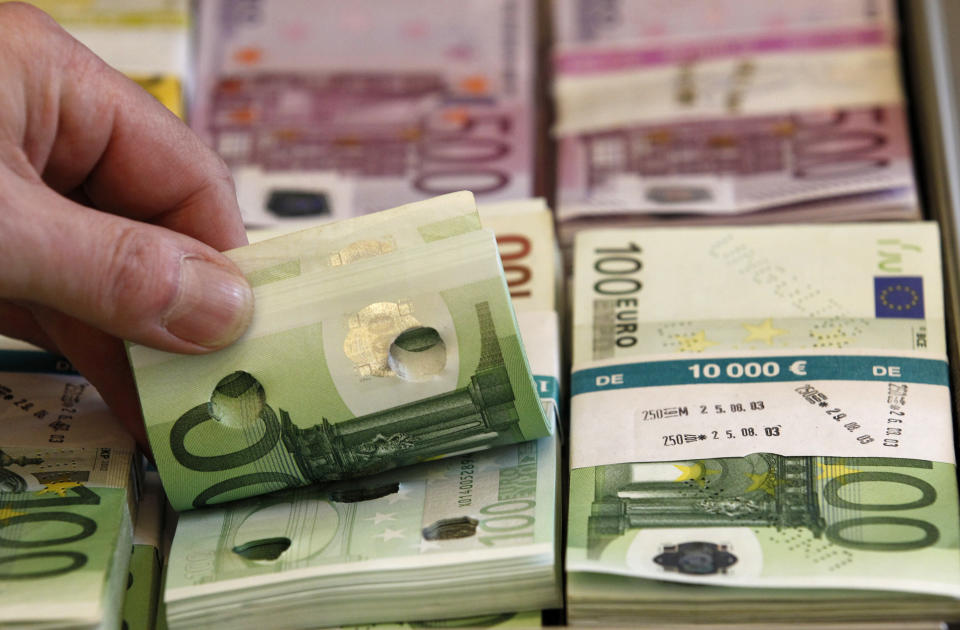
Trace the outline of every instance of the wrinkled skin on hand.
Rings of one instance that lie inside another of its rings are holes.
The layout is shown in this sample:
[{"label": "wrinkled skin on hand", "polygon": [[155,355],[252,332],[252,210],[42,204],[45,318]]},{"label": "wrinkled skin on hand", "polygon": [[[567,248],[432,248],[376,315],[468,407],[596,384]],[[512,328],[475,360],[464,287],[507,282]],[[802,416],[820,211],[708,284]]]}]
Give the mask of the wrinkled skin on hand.
[{"label": "wrinkled skin on hand", "polygon": [[[43,13],[25,4],[0,4],[0,253],[0,334],[20,338],[67,357],[89,379],[141,444],[147,443],[137,398],[121,338],[174,352],[199,353],[222,347],[243,333],[252,312],[252,293],[234,265],[218,251],[247,244],[228,168],[184,124],[136,84],[102,62]],[[198,277],[198,268],[213,291],[198,292],[185,278]],[[217,299],[211,307],[203,302],[210,293]]]}]

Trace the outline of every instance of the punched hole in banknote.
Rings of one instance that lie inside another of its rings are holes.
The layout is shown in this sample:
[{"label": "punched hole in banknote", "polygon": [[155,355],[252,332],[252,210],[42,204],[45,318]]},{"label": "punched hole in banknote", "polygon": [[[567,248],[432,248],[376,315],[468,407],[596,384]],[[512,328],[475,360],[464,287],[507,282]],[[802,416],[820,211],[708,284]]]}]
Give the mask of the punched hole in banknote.
[{"label": "punched hole in banknote", "polygon": [[390,346],[387,359],[389,368],[399,377],[404,380],[418,382],[428,380],[442,372],[446,365],[447,353],[446,345],[437,330],[431,327],[417,326],[406,330],[396,337]]},{"label": "punched hole in banknote", "polygon": [[425,620],[409,622],[409,625],[414,628],[474,628],[493,627],[510,620],[517,616],[517,613],[502,613],[455,619],[437,620]]},{"label": "punched hole in banknote", "polygon": [[266,403],[266,393],[261,383],[254,377],[245,371],[236,371],[226,376],[218,382],[211,396],[209,408],[211,416],[224,425],[234,428],[245,428],[255,424]]},{"label": "punched hole in banknote", "polygon": [[475,519],[465,516],[460,517],[441,519],[424,528],[422,531],[423,538],[430,541],[441,540],[448,540],[466,538],[475,536],[479,522]]},{"label": "punched hole in banknote", "polygon": [[664,545],[660,554],[652,560],[668,572],[675,572],[691,575],[705,575],[726,574],[729,568],[738,562],[738,557],[730,553],[728,545],[699,541],[693,541],[672,545]]},{"label": "punched hole in banknote", "polygon": [[329,491],[329,497],[331,501],[343,503],[354,503],[378,499],[393,494],[399,493],[400,485],[398,482],[389,482],[384,484],[370,486],[350,484],[346,487],[340,486]]},{"label": "punched hole in banknote", "polygon": [[281,536],[282,537],[272,537],[248,541],[233,547],[232,551],[237,554],[248,560],[255,561],[273,561],[279,558],[292,544],[289,538]]}]

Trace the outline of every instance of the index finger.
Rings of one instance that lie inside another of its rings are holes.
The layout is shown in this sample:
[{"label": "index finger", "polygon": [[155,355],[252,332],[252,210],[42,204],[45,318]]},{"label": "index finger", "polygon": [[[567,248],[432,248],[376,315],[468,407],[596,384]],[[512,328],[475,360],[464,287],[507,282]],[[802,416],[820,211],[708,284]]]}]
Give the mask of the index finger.
[{"label": "index finger", "polygon": [[[229,168],[186,125],[138,85],[110,67],[39,11],[22,5],[2,5],[0,11],[20,13],[12,19],[0,19],[0,38],[13,48],[25,86],[23,107],[27,114],[23,145],[34,168],[50,186],[65,194],[80,187],[98,209],[173,229],[223,250],[247,244]],[[53,43],[38,48],[32,38],[22,34],[39,31]],[[24,22],[33,29],[23,29]]]}]

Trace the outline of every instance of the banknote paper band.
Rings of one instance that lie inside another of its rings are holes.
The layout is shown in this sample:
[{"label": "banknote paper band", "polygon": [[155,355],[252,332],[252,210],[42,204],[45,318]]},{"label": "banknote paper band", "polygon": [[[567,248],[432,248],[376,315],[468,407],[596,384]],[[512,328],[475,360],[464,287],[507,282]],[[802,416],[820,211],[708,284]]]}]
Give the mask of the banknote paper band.
[{"label": "banknote paper band", "polygon": [[[946,360],[861,353],[823,354],[809,352],[765,356],[703,357],[606,364],[574,371],[572,378],[572,431],[580,437],[571,444],[571,467],[578,468],[633,462],[744,456],[755,452],[846,457],[896,457],[955,463],[952,444],[939,438],[951,430],[950,398]],[[623,438],[613,443],[602,438],[611,431]]]},{"label": "banknote paper band", "polygon": [[787,52],[793,50],[823,50],[842,47],[891,45],[891,34],[888,28],[873,25],[859,26],[843,27],[826,31],[808,31],[788,32],[756,38],[748,38],[733,36],[721,37],[707,42],[695,40],[682,41],[672,46],[665,46],[662,42],[652,45],[574,48],[566,52],[561,49],[554,57],[554,64],[557,71],[566,75],[589,75],[595,73],[687,63],[692,59],[703,60]]},{"label": "banknote paper band", "polygon": [[803,354],[799,355],[745,357],[741,358],[705,358],[625,363],[578,370],[572,374],[572,395],[617,389],[705,383],[712,384],[726,383],[739,384],[747,380],[758,382],[784,382],[816,380],[896,381],[943,386],[948,386],[948,368],[945,360],[870,355],[856,356]]},{"label": "banknote paper band", "polygon": [[[3,604],[0,608],[0,627],[118,627],[120,603],[125,589],[132,534],[131,516],[136,512],[138,463],[132,438],[110,412],[94,388],[61,357],[41,351],[21,349],[19,344],[0,337],[0,414],[0,542],[5,551],[0,555],[0,580],[3,584]],[[57,593],[56,601],[48,601],[51,593]]]},{"label": "banknote paper band", "polygon": [[[678,117],[678,99],[682,98],[674,88],[679,71],[673,66],[622,70],[582,76],[561,76],[555,83],[558,118],[553,133],[564,136],[655,120],[683,117],[687,119],[724,116],[730,113],[725,91],[716,89],[716,85],[726,85],[725,79],[736,75],[743,61],[733,58],[704,61],[690,70],[690,96]],[[805,53],[771,54],[758,55],[749,66],[750,81],[735,110],[739,115],[898,103],[902,100],[891,48],[865,47],[840,54],[811,51]],[[785,90],[770,90],[787,73],[795,78]],[[844,77],[845,81],[837,82],[835,77]]]}]

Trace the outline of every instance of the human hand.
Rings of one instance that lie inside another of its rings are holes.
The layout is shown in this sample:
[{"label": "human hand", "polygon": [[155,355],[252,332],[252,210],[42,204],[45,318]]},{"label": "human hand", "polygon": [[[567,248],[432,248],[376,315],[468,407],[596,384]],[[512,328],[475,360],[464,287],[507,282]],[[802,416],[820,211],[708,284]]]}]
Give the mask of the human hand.
[{"label": "human hand", "polygon": [[100,60],[43,13],[25,4],[0,4],[0,253],[0,334],[17,337],[66,356],[91,383],[142,445],[147,445],[136,390],[120,338],[172,352],[203,353],[225,346],[241,335],[252,317],[253,292],[234,264],[217,251],[247,244],[228,168],[184,124],[141,88]]}]

